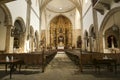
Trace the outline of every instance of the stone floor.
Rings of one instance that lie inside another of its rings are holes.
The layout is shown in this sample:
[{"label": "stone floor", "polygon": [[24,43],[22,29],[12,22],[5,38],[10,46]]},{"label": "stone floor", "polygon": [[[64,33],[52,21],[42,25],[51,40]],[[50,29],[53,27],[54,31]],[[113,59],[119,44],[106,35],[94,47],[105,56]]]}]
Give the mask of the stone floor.
[{"label": "stone floor", "polygon": [[12,75],[12,79],[9,79],[9,75],[8,73],[4,73],[6,72],[2,69],[0,69],[0,80],[120,80],[120,72],[119,72],[116,74],[112,72],[106,71],[104,70],[99,73],[94,73],[96,72],[92,69],[84,69],[84,72],[80,73],[82,72],[79,72],[79,68],[75,65],[74,64],[67,56],[64,52],[60,52],[62,53],[57,53],[57,54],[53,60],[52,60],[46,68],[44,73],[41,73],[41,69],[40,68],[36,68],[32,69],[32,68],[25,69],[23,68],[20,73],[18,72],[14,72],[13,77]]}]

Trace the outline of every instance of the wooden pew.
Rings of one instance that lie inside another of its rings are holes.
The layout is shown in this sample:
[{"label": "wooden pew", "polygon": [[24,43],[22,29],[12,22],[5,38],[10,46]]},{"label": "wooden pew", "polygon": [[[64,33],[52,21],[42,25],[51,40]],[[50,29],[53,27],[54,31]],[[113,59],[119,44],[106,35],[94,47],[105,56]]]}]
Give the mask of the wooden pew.
[{"label": "wooden pew", "polygon": [[20,63],[26,66],[26,68],[32,65],[33,67],[33,65],[36,66],[41,66],[39,67],[43,70],[41,71],[44,72],[45,65],[47,65],[49,61],[53,59],[54,55],[58,52],[54,50],[55,51],[51,50],[50,52],[46,51],[39,52],[25,53],[18,53],[20,54],[16,53],[8,53],[0,54],[0,60],[5,60],[7,55],[9,58],[10,59],[12,55],[14,58],[15,59],[19,59],[23,62]]},{"label": "wooden pew", "polygon": [[11,54],[10,53],[6,53],[4,54],[0,54],[0,60],[5,60],[7,55],[9,58],[10,59],[12,55],[14,58],[15,59],[20,59],[22,61],[21,64],[26,66],[26,68],[30,65],[37,65],[41,66],[43,72],[44,67],[43,69],[43,55],[42,54],[34,53],[36,54],[22,53],[18,53],[20,54],[15,53]]},{"label": "wooden pew", "polygon": [[[119,66],[120,65],[120,53],[114,54],[114,53],[99,53],[99,52],[82,52],[82,54],[80,54],[80,51],[74,51],[74,50],[66,50],[66,52],[71,59],[72,60],[76,62],[77,61],[77,63],[79,63],[79,66],[82,67],[80,69],[82,69],[81,72],[85,66],[90,66],[91,67],[95,66],[93,65],[93,61],[94,59],[103,59],[104,56],[107,56],[108,58],[111,58],[111,59],[116,59],[117,62],[117,66]],[[71,58],[71,57],[73,57]],[[72,59],[73,58],[73,59]]]}]

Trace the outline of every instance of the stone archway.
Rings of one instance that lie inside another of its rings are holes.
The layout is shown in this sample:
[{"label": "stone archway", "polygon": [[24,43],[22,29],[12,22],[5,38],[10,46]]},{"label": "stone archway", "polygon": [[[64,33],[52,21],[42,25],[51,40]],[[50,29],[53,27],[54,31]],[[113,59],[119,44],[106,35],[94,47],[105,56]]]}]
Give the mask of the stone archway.
[{"label": "stone archway", "polygon": [[15,21],[14,23],[13,34],[14,39],[13,44],[14,52],[24,52],[24,48],[25,40],[24,42],[25,38],[25,26],[24,22],[22,18],[18,17]]},{"label": "stone archway", "polygon": [[12,20],[11,13],[10,12],[6,5],[2,4],[0,6],[0,15],[1,13],[0,18],[0,33],[1,31],[0,36],[0,40],[1,44],[0,45],[3,45],[0,47],[0,51],[6,52],[10,52],[10,40],[11,34]]},{"label": "stone archway", "polygon": [[120,30],[119,32],[119,27],[115,25],[113,25],[113,26],[106,30],[104,36],[104,38],[105,42],[104,40],[105,46],[104,44],[105,48],[106,49],[107,49],[111,52],[113,52],[113,50],[118,49],[119,49],[119,42],[120,44],[119,36]]},{"label": "stone archway", "polygon": [[57,48],[61,47],[68,48],[72,46],[72,30],[71,21],[66,17],[62,15],[60,15],[56,17],[51,20],[50,25],[50,46],[53,48]]},{"label": "stone archway", "polygon": [[[111,10],[110,9],[110,13],[109,11],[108,13],[105,17],[101,25],[99,33],[100,35],[99,34],[99,39],[101,44],[100,45],[100,51],[103,52],[111,52],[111,51],[107,46],[106,48],[107,43],[106,45],[107,38],[105,38],[111,35],[106,36],[106,32],[110,29],[112,30],[111,28],[115,25],[118,26],[119,30],[120,28],[118,25],[120,25],[119,23],[120,19],[119,18],[120,14],[119,16],[120,12],[120,7],[117,7],[115,8]],[[120,37],[118,34],[117,38],[118,36],[118,47],[120,45],[119,41],[120,43]],[[120,31],[118,31],[118,33],[119,35]],[[114,32],[115,31],[113,31],[113,32]]]}]

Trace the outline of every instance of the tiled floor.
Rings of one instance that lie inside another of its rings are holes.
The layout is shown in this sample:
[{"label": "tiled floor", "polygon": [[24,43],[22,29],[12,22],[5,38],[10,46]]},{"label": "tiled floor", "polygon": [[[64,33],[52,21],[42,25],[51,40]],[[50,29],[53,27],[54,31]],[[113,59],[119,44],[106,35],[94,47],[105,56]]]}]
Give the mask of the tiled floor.
[{"label": "tiled floor", "polygon": [[[95,73],[93,69],[84,69],[84,72],[83,73],[79,72],[79,68],[75,65],[74,64],[67,56],[64,52],[60,52],[60,54],[59,52],[46,68],[44,73],[41,73],[41,69],[37,68],[39,69],[21,69],[23,70],[19,73],[17,72],[16,71],[13,75],[11,80],[120,80],[120,75],[119,71],[118,74],[114,74],[113,72],[103,71],[101,71],[100,75],[99,73]],[[4,72],[5,71],[0,70],[0,80],[10,80],[9,77],[9,75]]]}]

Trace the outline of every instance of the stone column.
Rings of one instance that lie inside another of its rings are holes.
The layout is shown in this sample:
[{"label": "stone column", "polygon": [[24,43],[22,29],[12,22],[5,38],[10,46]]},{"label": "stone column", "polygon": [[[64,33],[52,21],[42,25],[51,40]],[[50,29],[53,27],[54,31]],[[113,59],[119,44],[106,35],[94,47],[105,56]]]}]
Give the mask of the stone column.
[{"label": "stone column", "polygon": [[98,47],[99,43],[99,38],[98,25],[98,21],[97,14],[96,10],[93,9],[93,22],[95,30],[96,38],[96,50],[95,51],[99,52],[99,45]]},{"label": "stone column", "polygon": [[119,42],[118,40],[119,45],[118,43],[119,53],[120,51],[120,26],[119,28],[119,37],[118,35],[119,39],[118,38]]},{"label": "stone column", "polygon": [[27,34],[23,33],[24,34],[20,35],[21,40],[20,45],[20,52],[23,52],[24,53],[25,46],[23,45],[25,45],[25,41],[24,40],[26,39],[25,36]]},{"label": "stone column", "polygon": [[12,25],[6,25],[6,47],[5,52],[9,53],[10,51],[10,41],[11,33],[11,29]]},{"label": "stone column", "polygon": [[26,21],[26,34],[25,43],[27,39],[28,41],[30,37],[30,20],[31,8],[31,3],[32,5],[31,0],[26,0],[27,4],[27,8]]},{"label": "stone column", "polygon": [[42,16],[41,18],[42,13],[42,9],[43,9],[41,5],[42,5],[42,1],[40,0],[38,0],[39,6],[39,31],[38,38],[39,36],[38,41],[38,45],[37,50],[40,51],[41,49],[39,48],[41,48],[40,43],[41,41],[40,42],[41,38],[41,34],[40,36],[41,32],[41,22]]}]

